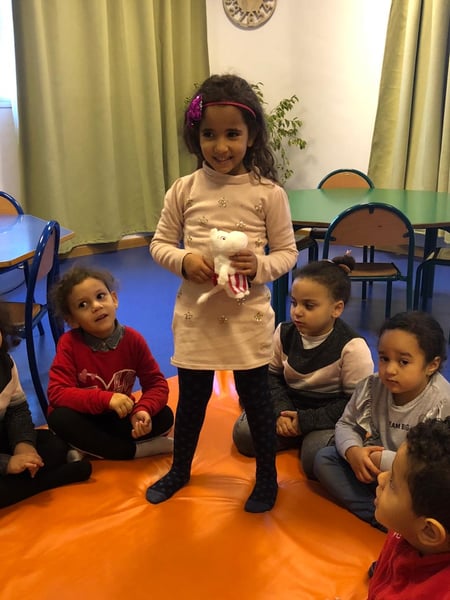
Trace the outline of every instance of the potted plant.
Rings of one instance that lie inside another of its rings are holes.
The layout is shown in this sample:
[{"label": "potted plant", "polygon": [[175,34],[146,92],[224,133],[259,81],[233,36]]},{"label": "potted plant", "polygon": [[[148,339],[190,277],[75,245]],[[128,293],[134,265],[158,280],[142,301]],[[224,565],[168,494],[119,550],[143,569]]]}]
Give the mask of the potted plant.
[{"label": "potted plant", "polygon": [[[300,100],[295,95],[279,100],[278,104],[269,111],[265,110],[266,118],[269,134],[269,140],[276,159],[276,165],[281,183],[285,184],[293,172],[290,167],[290,163],[288,155],[288,148],[294,146],[303,150],[306,146],[306,141],[300,137],[300,130],[303,123],[297,116],[289,117],[289,114]],[[260,81],[252,86],[260,101],[264,108],[268,106],[264,98],[262,89],[263,84]]]}]

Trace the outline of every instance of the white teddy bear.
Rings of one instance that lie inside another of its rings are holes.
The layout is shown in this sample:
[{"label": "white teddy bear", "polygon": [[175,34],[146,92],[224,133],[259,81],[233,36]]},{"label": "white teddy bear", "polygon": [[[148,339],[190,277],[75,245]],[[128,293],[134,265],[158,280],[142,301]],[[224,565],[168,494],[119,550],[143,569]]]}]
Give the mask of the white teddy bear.
[{"label": "white teddy bear", "polygon": [[214,286],[211,290],[200,295],[197,301],[200,304],[205,302],[211,296],[223,290],[231,297],[237,299],[242,299],[250,293],[247,278],[242,275],[236,274],[236,270],[231,265],[230,256],[247,247],[248,242],[248,238],[246,234],[240,231],[234,231],[228,232],[214,228],[210,231],[210,243],[211,251],[214,261],[214,269],[215,273]]}]

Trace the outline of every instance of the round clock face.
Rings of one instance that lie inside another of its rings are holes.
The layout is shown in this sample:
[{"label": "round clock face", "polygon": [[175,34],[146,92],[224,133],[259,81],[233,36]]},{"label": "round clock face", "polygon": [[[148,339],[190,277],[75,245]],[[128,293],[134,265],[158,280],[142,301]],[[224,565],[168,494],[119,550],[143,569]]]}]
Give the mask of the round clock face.
[{"label": "round clock face", "polygon": [[267,22],[275,11],[276,4],[276,0],[223,0],[223,8],[228,17],[234,25],[244,29],[251,29],[260,27]]}]

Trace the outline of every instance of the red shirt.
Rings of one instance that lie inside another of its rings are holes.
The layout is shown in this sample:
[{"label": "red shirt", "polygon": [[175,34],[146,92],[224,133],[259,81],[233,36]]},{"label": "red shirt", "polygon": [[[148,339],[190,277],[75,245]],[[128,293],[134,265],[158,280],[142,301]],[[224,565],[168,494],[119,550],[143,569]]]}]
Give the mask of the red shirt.
[{"label": "red shirt", "polygon": [[133,387],[137,377],[142,389],[142,395],[136,404],[131,414],[143,409],[152,416],[156,414],[168,403],[168,384],[142,335],[132,328],[124,327],[124,334],[116,348],[105,351],[95,351],[86,343],[80,330],[76,329],[67,332],[59,339],[56,355],[50,370],[48,387],[49,411],[56,407],[68,407],[82,413],[99,414],[109,410],[109,403],[113,393],[122,393],[132,397]]},{"label": "red shirt", "polygon": [[414,548],[398,533],[390,531],[379,556],[374,574],[369,584],[368,600],[450,600],[450,552],[426,555],[422,555]]}]

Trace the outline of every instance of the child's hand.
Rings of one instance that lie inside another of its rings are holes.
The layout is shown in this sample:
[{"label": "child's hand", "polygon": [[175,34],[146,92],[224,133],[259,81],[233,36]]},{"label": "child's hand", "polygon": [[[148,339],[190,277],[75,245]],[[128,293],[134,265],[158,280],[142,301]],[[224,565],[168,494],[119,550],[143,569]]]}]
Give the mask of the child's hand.
[{"label": "child's hand", "polygon": [[229,257],[231,261],[231,266],[240,274],[244,275],[250,278],[254,278],[256,274],[257,270],[257,259],[255,254],[251,250],[247,249],[244,249]]},{"label": "child's hand", "polygon": [[297,411],[282,411],[276,422],[276,434],[287,437],[293,437],[301,435],[299,424]]},{"label": "child's hand", "polygon": [[379,469],[381,468],[382,451],[376,450],[370,453],[370,458],[373,464]]},{"label": "child's hand", "polygon": [[150,433],[152,429],[152,422],[150,414],[144,410],[140,410],[132,415],[130,420],[132,425],[132,437],[136,439],[141,437]]},{"label": "child's hand", "polygon": [[29,473],[33,479],[40,468],[44,466],[44,462],[34,449],[27,452],[21,452],[12,456],[9,460],[7,467],[7,474],[18,474],[28,469]]},{"label": "child's hand", "polygon": [[110,400],[109,407],[117,413],[120,418],[126,417],[131,411],[134,405],[133,401],[127,395],[120,393],[114,393]]},{"label": "child's hand", "polygon": [[212,265],[208,263],[205,258],[195,253],[191,253],[186,255],[183,261],[183,271],[187,280],[197,283],[204,283],[211,280],[214,274],[214,269]]},{"label": "child's hand", "polygon": [[380,472],[380,470],[374,463],[371,458],[371,454],[384,451],[384,447],[378,446],[365,446],[367,447],[351,446],[346,452],[346,458],[348,461],[358,480],[364,483],[369,483],[375,481],[377,476]]}]

